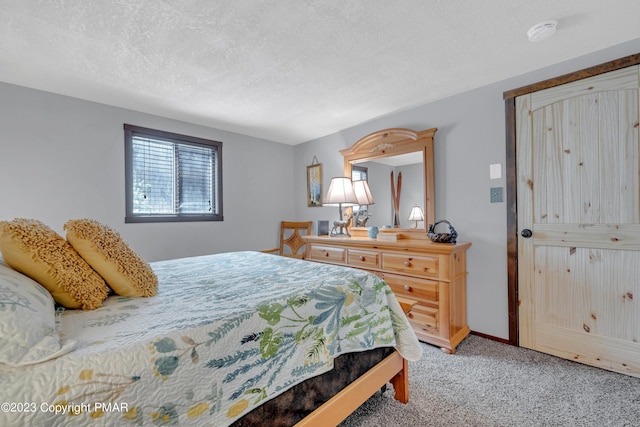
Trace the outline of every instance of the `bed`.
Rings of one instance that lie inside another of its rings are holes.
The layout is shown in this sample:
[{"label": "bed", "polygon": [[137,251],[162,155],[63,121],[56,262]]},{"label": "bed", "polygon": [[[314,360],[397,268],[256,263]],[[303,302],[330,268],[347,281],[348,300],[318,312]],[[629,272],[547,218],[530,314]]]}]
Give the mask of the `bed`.
[{"label": "bed", "polygon": [[[389,286],[375,275],[363,271],[254,252],[233,252],[150,263],[158,279],[158,295],[142,299],[110,295],[97,310],[56,310],[55,319],[61,352],[49,360],[17,366],[0,365],[0,402],[5,402],[0,413],[0,425],[118,425],[247,426],[270,417],[269,425],[331,425],[339,422],[389,380],[396,389],[396,399],[408,400],[407,362],[421,357],[421,348]],[[325,403],[329,396],[317,397],[311,407],[305,402],[295,419],[287,418],[281,408],[293,408],[292,399],[325,388],[334,397]],[[0,259],[0,279],[16,274]],[[342,379],[334,363],[353,378]],[[0,302],[0,312],[8,308]]]}]

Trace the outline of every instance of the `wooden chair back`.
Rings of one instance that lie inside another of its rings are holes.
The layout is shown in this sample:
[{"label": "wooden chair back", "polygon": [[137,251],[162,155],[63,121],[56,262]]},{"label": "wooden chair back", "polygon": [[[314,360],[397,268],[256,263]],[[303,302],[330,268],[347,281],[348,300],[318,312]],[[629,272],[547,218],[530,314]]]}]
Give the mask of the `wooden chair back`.
[{"label": "wooden chair back", "polygon": [[280,255],[303,259],[305,254],[306,242],[300,237],[303,235],[310,235],[311,233],[312,221],[299,222],[283,221],[281,223],[280,238]]},{"label": "wooden chair back", "polygon": [[280,237],[279,248],[277,248],[262,252],[271,253],[277,253],[278,255],[295,258],[304,259],[306,242],[300,236],[311,234],[312,221],[297,222],[293,221],[282,221],[280,228]]}]

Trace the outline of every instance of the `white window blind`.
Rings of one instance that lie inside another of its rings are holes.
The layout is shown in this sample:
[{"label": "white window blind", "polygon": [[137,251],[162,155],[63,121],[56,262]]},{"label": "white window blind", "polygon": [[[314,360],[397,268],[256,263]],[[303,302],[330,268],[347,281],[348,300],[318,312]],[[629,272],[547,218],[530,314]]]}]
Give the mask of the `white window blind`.
[{"label": "white window blind", "polygon": [[354,165],[352,168],[352,181],[364,180],[368,180],[368,168],[364,167],[356,166]]},{"label": "white window blind", "polygon": [[[352,181],[368,180],[368,168],[360,166],[352,165]],[[360,213],[358,212],[365,213],[368,211],[368,206],[361,206],[357,205],[352,208],[354,215]]]},{"label": "white window blind", "polygon": [[186,218],[183,220],[191,220],[199,218],[206,220],[220,215],[219,190],[221,184],[218,180],[220,163],[219,150],[218,145],[208,145],[167,139],[165,132],[161,138],[146,134],[134,128],[130,136],[130,183],[127,184],[131,191],[127,216],[128,222],[136,222],[135,218]]}]

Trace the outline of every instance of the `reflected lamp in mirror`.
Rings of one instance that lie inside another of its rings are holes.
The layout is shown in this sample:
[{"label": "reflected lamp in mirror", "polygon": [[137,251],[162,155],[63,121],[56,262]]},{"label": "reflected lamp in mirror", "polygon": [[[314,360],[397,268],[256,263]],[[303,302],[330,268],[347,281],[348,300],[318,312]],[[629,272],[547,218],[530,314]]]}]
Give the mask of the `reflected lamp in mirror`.
[{"label": "reflected lamp in mirror", "polygon": [[411,221],[415,221],[415,226],[412,228],[417,228],[418,224],[418,221],[424,221],[424,215],[422,209],[417,205],[412,208],[408,220]]},{"label": "reflected lamp in mirror", "polygon": [[355,193],[358,204],[357,211],[354,207],[354,226],[359,227],[365,227],[370,215],[366,207],[375,203],[366,180],[353,181],[354,194]]},{"label": "reflected lamp in mirror", "polygon": [[335,237],[350,237],[350,236],[347,230],[347,225],[350,219],[343,220],[343,206],[350,206],[357,205],[358,201],[356,197],[351,179],[347,177],[335,177],[332,178],[327,192],[323,201],[323,205],[337,205],[339,208],[339,221],[334,221],[330,236]]}]

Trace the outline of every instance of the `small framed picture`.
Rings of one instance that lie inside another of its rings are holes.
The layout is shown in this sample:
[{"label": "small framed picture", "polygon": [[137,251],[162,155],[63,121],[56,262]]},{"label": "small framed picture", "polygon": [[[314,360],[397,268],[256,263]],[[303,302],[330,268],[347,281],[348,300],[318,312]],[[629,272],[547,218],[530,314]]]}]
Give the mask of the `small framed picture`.
[{"label": "small framed picture", "polygon": [[307,166],[307,195],[308,207],[315,207],[322,206],[322,164],[318,163]]},{"label": "small framed picture", "polygon": [[318,236],[327,235],[329,234],[329,221],[327,220],[319,220],[317,223],[317,234]]}]

